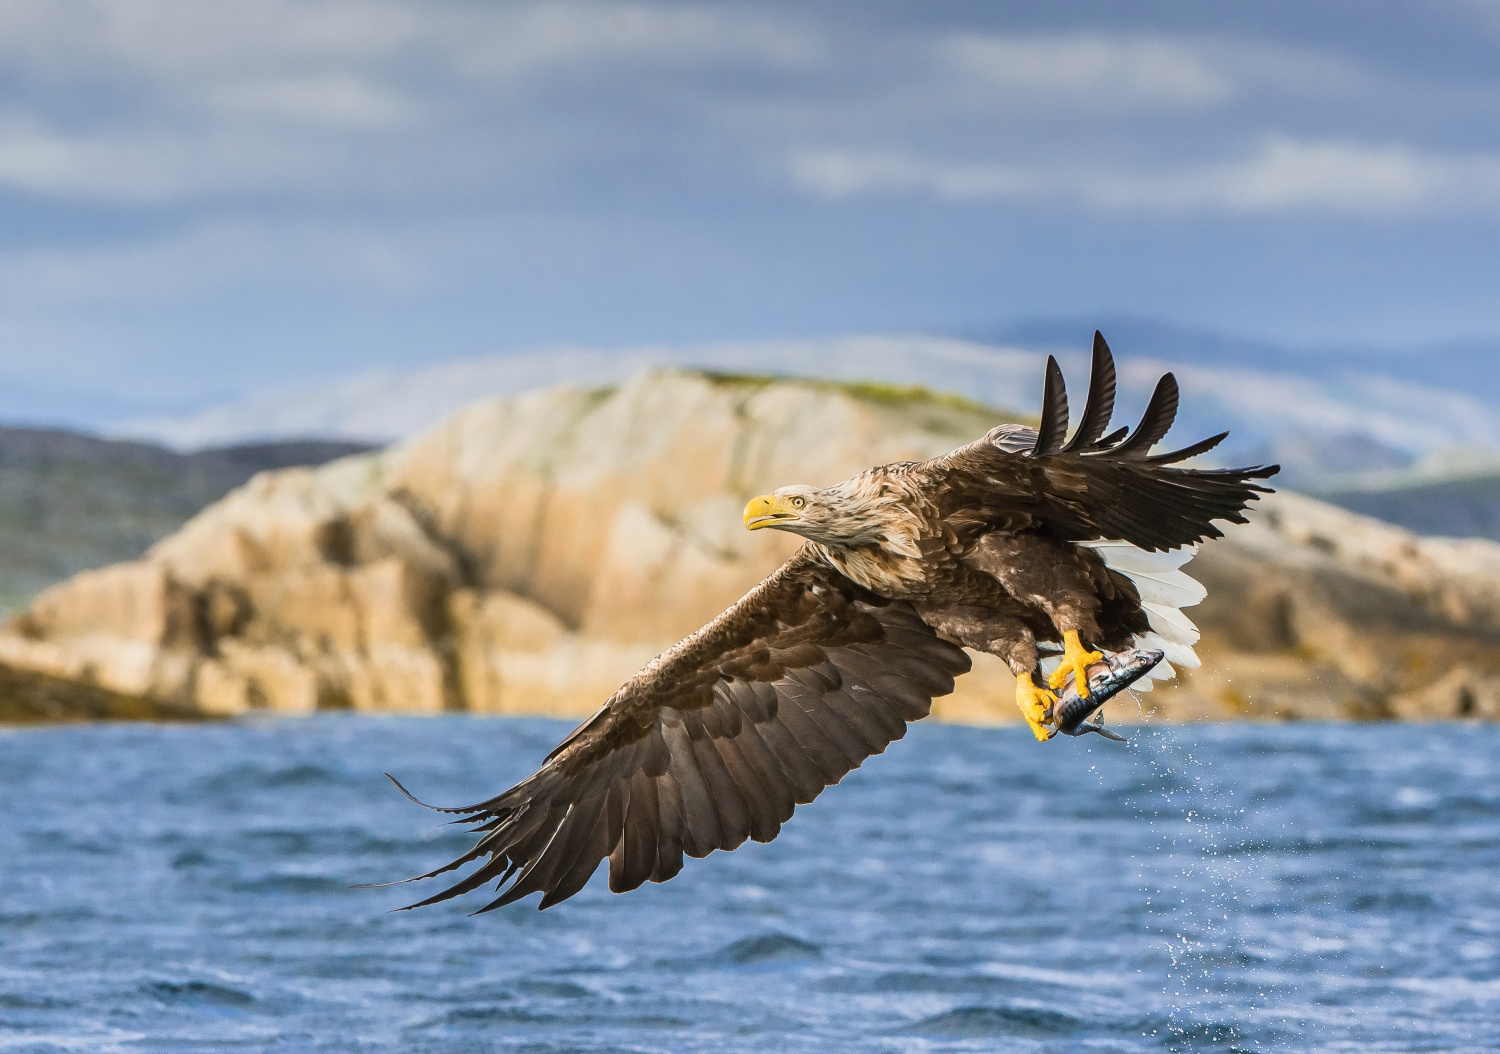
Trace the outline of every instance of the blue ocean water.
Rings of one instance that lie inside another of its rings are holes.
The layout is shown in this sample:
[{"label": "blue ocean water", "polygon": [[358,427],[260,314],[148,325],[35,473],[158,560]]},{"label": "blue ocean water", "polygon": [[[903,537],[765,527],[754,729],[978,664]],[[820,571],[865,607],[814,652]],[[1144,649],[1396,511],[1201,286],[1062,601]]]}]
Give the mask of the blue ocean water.
[{"label": "blue ocean water", "polygon": [[690,862],[673,882],[614,897],[599,875],[579,897],[539,914],[531,901],[472,919],[481,895],[419,911],[391,913],[422,887],[353,891],[347,885],[407,876],[449,859],[468,839],[399,796],[380,774],[389,769],[427,801],[477,801],[527,774],[569,726],[544,720],[330,718],[196,726],[90,725],[0,733],[0,1048],[9,1051],[818,1051],[1494,1051],[1500,1036],[1500,728],[1452,726],[1211,726],[1135,729],[1128,747],[1092,737],[1037,745],[1024,730],[922,725],[796,815],[776,842]]}]

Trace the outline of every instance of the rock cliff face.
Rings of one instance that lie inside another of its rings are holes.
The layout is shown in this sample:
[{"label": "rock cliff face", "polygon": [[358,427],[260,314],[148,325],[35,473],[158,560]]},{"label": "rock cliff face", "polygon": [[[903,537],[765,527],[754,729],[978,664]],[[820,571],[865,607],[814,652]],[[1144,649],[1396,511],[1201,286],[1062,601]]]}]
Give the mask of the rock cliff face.
[{"label": "rock cliff face", "polygon": [[[656,652],[710,619],[792,552],[797,540],[776,532],[744,532],[739,514],[746,498],[786,482],[830,483],[877,462],[928,457],[979,436],[1002,417],[959,399],[882,388],[656,371],[614,389],[560,388],[476,404],[408,443],[323,466],[264,473],[208,508],[138,561],[86,572],[43,593],[0,634],[0,661],[12,677],[44,679],[55,711],[59,684],[171,711],[230,716],[253,709],[586,714]],[[1420,538],[1311,500],[1279,495],[1263,503],[1255,523],[1208,547],[1187,569],[1210,586],[1210,599],[1193,612],[1205,632],[1203,669],[1144,699],[1160,715],[1182,718],[1500,716],[1500,544]],[[1015,720],[1012,682],[1000,662],[981,655],[957,694],[938,703],[939,714],[966,720]]]}]

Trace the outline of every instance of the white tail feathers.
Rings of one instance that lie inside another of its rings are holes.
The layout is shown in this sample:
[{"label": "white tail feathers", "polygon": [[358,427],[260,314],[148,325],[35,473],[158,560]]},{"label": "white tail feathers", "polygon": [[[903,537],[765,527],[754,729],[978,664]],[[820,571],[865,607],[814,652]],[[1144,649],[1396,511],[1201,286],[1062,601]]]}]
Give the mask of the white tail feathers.
[{"label": "white tail feathers", "polygon": [[[1149,552],[1124,541],[1107,540],[1081,543],[1097,552],[1108,567],[1130,579],[1139,594],[1151,628],[1149,632],[1137,635],[1133,642],[1136,648],[1161,650],[1166,658],[1131,686],[1133,691],[1150,692],[1156,682],[1173,679],[1176,673],[1173,664],[1191,669],[1202,664],[1192,647],[1200,638],[1199,629],[1180,609],[1200,603],[1206,596],[1206,587],[1179,569],[1196,555],[1197,546],[1187,546],[1167,552]],[[1040,658],[1042,676],[1049,676],[1061,664],[1061,654],[1051,653]],[[1057,645],[1041,644],[1044,649]]]},{"label": "white tail feathers", "polygon": [[1189,669],[1202,665],[1192,647],[1201,636],[1196,626],[1180,609],[1200,603],[1206,595],[1206,588],[1179,569],[1196,555],[1197,546],[1186,546],[1168,552],[1149,552],[1124,541],[1106,540],[1081,543],[1095,550],[1109,567],[1131,580],[1140,596],[1153,632],[1137,635],[1134,642],[1137,648],[1162,650],[1167,659],[1134,685],[1137,690],[1150,691],[1152,681],[1169,679],[1176,675],[1171,662]]},{"label": "white tail feathers", "polygon": [[1201,663],[1191,646],[1169,640],[1156,633],[1138,634],[1134,639],[1136,648],[1161,650],[1167,661],[1191,669],[1199,667]]},{"label": "white tail feathers", "polygon": [[1144,550],[1128,542],[1115,540],[1102,540],[1079,543],[1096,551],[1108,566],[1132,578],[1136,572],[1149,573],[1177,569],[1192,559],[1196,555],[1197,545],[1190,545],[1174,550],[1155,552]]},{"label": "white tail feathers", "polygon": [[1200,634],[1194,623],[1176,607],[1146,602],[1141,605],[1146,612],[1152,629],[1164,639],[1173,643],[1191,646],[1198,641]]}]

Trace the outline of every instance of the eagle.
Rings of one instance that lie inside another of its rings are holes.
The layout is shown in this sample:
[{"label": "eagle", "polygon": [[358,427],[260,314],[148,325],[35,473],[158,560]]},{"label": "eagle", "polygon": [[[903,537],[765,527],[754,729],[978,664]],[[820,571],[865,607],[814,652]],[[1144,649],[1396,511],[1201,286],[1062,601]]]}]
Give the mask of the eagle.
[{"label": "eagle", "polygon": [[[905,733],[971,666],[965,648],[999,656],[1016,675],[1016,702],[1038,741],[1056,734],[1051,705],[1071,675],[1081,696],[1089,692],[1085,670],[1108,652],[1154,647],[1180,665],[1196,666],[1196,630],[1179,609],[1202,600],[1204,589],[1180,570],[1200,540],[1223,536],[1216,522],[1245,523],[1244,510],[1279,466],[1219,469],[1177,467],[1221,443],[1227,432],[1167,453],[1150,453],[1174,422],[1180,392],[1172,373],[1161,376],[1138,426],[1109,432],[1117,378],[1109,346],[1096,331],[1088,396],[1072,436],[1064,378],[1054,357],[1047,358],[1039,426],[1001,424],[977,441],[931,460],[882,465],[831,486],[789,485],[748,501],[744,527],[792,532],[805,540],[794,555],[724,613],[650,662],[552,750],[536,773],[490,799],[465,807],[439,809],[473,825],[477,842],[456,860],[407,882],[440,876],[479,861],[474,871],[412,908],[448,900],[494,881],[501,893],[476,915],[541,892],[544,909],[578,893],[607,856],[610,890],[619,893],[676,876],[685,858],[773,839],[795,810]],[[1170,676],[1170,663],[1160,663],[1148,676]]]}]

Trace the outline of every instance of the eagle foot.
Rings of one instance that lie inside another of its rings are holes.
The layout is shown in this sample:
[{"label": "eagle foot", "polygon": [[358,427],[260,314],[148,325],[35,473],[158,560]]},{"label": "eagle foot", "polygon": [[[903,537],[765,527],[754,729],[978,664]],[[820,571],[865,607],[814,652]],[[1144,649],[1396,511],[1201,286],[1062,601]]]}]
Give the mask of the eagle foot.
[{"label": "eagle foot", "polygon": [[1053,692],[1033,684],[1030,672],[1017,675],[1016,697],[1019,708],[1038,740],[1044,742],[1056,735],[1056,729],[1046,723],[1052,719],[1053,708],[1057,698]]},{"label": "eagle foot", "polygon": [[1087,670],[1090,665],[1100,662],[1104,657],[1102,652],[1088,650],[1082,645],[1077,630],[1064,631],[1064,653],[1060,666],[1051,673],[1048,682],[1051,689],[1057,690],[1065,685],[1070,674],[1074,677],[1077,690],[1080,696],[1087,697],[1090,693]]}]

